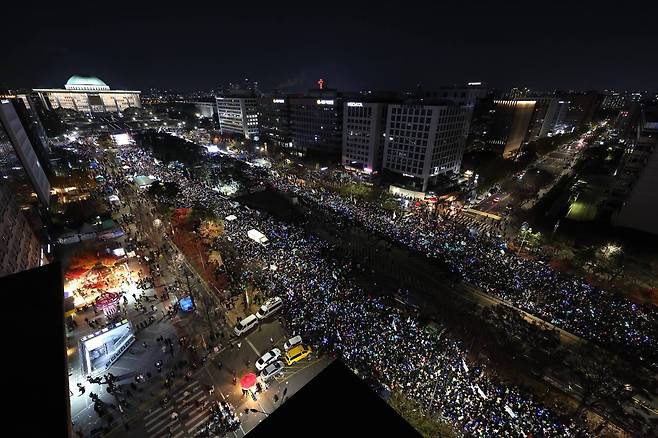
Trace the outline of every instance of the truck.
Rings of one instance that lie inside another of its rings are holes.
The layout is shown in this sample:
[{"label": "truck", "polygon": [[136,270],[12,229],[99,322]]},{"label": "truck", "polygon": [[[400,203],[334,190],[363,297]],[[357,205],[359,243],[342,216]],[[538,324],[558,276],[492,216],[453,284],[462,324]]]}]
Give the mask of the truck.
[{"label": "truck", "polygon": [[264,246],[268,246],[269,242],[267,238],[264,234],[259,231],[255,229],[252,229],[247,232],[248,237],[258,243]]}]

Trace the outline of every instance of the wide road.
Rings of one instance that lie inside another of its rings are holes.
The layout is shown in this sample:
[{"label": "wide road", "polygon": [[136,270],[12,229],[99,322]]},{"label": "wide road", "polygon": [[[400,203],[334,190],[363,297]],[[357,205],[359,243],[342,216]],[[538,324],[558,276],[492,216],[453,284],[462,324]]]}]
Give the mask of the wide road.
[{"label": "wide road", "polygon": [[[251,372],[259,374],[254,364],[261,355],[273,348],[278,348],[283,352],[283,343],[288,339],[288,335],[277,319],[265,323],[245,336],[234,339],[231,345],[224,348],[197,371],[189,381],[182,381],[171,393],[169,402],[164,406],[159,405],[160,399],[154,399],[133,414],[131,431],[117,429],[116,433],[108,436],[143,437],[156,438],[172,436],[177,437],[191,437],[202,429],[210,420],[211,415],[209,404],[218,401],[227,401],[233,406],[241,421],[241,427],[227,436],[232,437],[242,437],[252,429],[326,367],[332,360],[329,356],[317,357],[314,352],[307,358],[290,366],[286,365],[283,372],[268,382],[268,386],[254,401],[250,396],[244,397],[239,384],[239,379],[246,374]],[[258,413],[250,412],[245,414],[245,409],[257,409]],[[237,384],[232,383],[234,375],[237,379]],[[175,418],[171,417],[174,412],[179,415]],[[205,407],[203,401],[209,402]]]}]

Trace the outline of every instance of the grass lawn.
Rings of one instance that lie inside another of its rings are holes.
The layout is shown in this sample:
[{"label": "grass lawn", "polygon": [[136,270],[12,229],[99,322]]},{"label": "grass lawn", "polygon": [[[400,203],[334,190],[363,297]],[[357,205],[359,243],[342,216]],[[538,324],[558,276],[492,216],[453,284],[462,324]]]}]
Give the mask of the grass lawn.
[{"label": "grass lawn", "polygon": [[588,202],[577,201],[572,203],[566,216],[570,220],[585,222],[595,220],[598,210],[596,206]]}]

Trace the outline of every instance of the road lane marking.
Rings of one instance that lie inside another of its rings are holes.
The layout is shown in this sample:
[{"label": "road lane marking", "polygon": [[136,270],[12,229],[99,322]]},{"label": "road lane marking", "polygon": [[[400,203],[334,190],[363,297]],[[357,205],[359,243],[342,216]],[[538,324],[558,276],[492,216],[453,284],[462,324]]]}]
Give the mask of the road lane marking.
[{"label": "road lane marking", "polygon": [[289,378],[309,367],[314,365],[319,362],[320,362],[321,358],[317,358],[317,359],[308,364],[304,367],[300,368],[296,368],[294,372],[289,374],[285,374],[285,378],[280,379],[282,380],[275,379],[279,382],[280,382]]},{"label": "road lane marking", "polygon": [[180,394],[182,394],[189,388],[194,385],[198,385],[198,382],[195,381],[191,383],[177,391],[174,395],[174,398],[178,398]]},{"label": "road lane marking", "polygon": [[[210,412],[206,410],[202,410],[196,415],[185,422],[186,427],[193,429],[197,427],[201,423],[205,420],[205,418]],[[201,422],[197,422],[193,428],[189,425],[194,422],[199,418],[203,416],[204,418]]]},{"label": "road lane marking", "polygon": [[173,429],[180,426],[180,424],[178,421],[178,417],[172,420],[170,416],[163,419],[156,424],[146,428],[148,433],[157,433],[169,427]]},{"label": "road lane marking", "polygon": [[263,356],[262,355],[256,348],[248,338],[245,338],[246,341],[253,350],[258,356],[259,357]]},{"label": "road lane marking", "polygon": [[146,427],[147,426],[164,415],[164,414],[173,409],[173,407],[169,407],[163,411],[159,410],[155,411],[144,418],[146,419],[153,415],[157,413],[158,415],[145,422]]}]

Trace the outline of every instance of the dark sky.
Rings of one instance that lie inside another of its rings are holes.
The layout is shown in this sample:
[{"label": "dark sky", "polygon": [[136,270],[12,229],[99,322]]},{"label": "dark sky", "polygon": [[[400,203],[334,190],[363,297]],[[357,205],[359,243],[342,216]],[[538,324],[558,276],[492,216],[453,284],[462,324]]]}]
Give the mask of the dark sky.
[{"label": "dark sky", "polygon": [[316,80],[322,76],[330,87],[343,90],[372,89],[400,89],[420,83],[429,88],[445,84],[484,80],[492,87],[526,86],[541,89],[658,89],[658,29],[655,6],[643,6],[633,2],[616,2],[613,7],[601,2],[530,0],[520,3],[493,0],[482,4],[470,1],[433,2],[397,1],[346,2],[308,1],[297,4],[286,2],[214,1],[205,6],[198,1],[180,1],[170,6],[163,1],[148,6],[141,0],[128,3],[107,1],[33,3],[28,1],[3,6],[3,52],[0,56],[0,83],[10,87],[61,87],[72,74],[97,75],[113,88],[143,89],[158,86],[183,90],[206,89],[245,78],[258,81],[262,90],[284,85],[290,90],[303,90],[314,86]]}]

